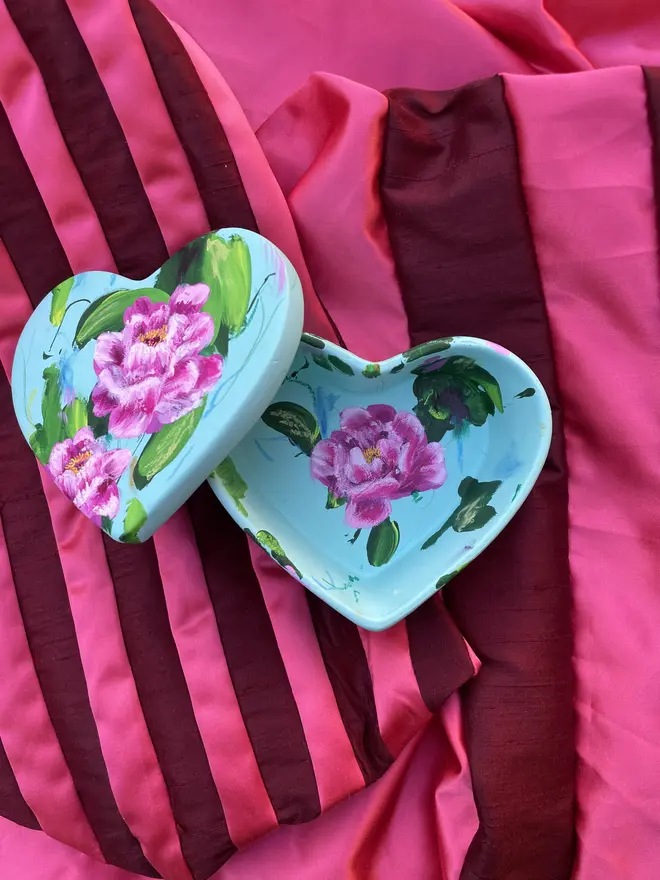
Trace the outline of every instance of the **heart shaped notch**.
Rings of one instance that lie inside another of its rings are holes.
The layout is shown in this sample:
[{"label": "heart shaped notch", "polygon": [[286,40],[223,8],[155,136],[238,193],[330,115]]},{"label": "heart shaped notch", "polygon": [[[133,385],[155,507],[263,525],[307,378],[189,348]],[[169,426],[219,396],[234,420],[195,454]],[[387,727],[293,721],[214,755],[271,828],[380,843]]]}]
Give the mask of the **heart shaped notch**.
[{"label": "heart shaped notch", "polygon": [[64,281],[46,296],[29,319],[19,339],[12,371],[12,395],[18,422],[35,455],[67,497],[112,538],[134,544],[148,539],[187,499],[260,416],[280,386],[299,345],[303,316],[303,302],[299,279],[285,256],[265,238],[246,230],[231,228],[210,233],[191,242],[146,279],[136,281],[106,272],[86,272]]},{"label": "heart shaped notch", "polygon": [[220,500],[246,532],[290,574],[355,623],[372,630],[382,630],[398,622],[448,582],[498,535],[527,497],[547,457],[551,434],[551,411],[545,391],[534,373],[517,357],[499,346],[467,337],[437,340],[380,363],[369,363],[327,341],[306,334],[281,388],[258,422],[215,471],[209,481]]}]

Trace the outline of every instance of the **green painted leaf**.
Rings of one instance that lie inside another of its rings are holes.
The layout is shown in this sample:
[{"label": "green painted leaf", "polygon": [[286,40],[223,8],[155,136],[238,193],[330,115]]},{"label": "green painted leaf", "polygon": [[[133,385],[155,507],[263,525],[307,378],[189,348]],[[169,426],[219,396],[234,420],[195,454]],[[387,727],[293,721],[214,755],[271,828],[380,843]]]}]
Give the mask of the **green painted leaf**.
[{"label": "green painted leaf", "polygon": [[66,437],[66,431],[62,415],[62,409],[60,395],[60,373],[57,365],[51,365],[43,370],[44,388],[42,395],[42,420],[45,443],[49,455],[55,443],[61,442]]},{"label": "green painted leaf", "polygon": [[34,430],[29,438],[29,444],[37,458],[42,464],[47,465],[49,458],[50,452],[42,423],[37,423]]},{"label": "green painted leaf", "polygon": [[65,431],[67,436],[72,439],[80,428],[86,427],[88,423],[87,416],[87,402],[81,398],[75,398],[72,403],[64,407],[65,425]]},{"label": "green painted leaf", "polygon": [[291,443],[299,447],[305,454],[309,455],[316,444],[321,438],[319,425],[314,415],[302,406],[292,402],[285,401],[272,404],[268,407],[262,416],[262,421],[270,428],[288,437]]},{"label": "green painted leaf", "polygon": [[334,355],[329,355],[328,359],[334,368],[343,373],[347,375],[354,375],[354,371],[351,366],[346,363],[339,358]]},{"label": "green painted leaf", "polygon": [[367,364],[363,371],[363,375],[367,378],[375,378],[381,375],[381,366],[377,363],[371,363]]},{"label": "green painted leaf", "polygon": [[320,367],[331,372],[332,372],[332,367],[328,358],[326,354],[313,354],[312,357],[313,361]]},{"label": "green painted leaf", "polygon": [[199,259],[204,247],[204,236],[185,246],[168,260],[159,271],[155,286],[166,293],[171,294],[182,283],[187,280],[187,275],[193,263]]},{"label": "green painted leaf", "polygon": [[107,435],[109,432],[109,415],[100,417],[95,415],[92,398],[90,397],[87,404],[87,423],[92,429],[95,437],[98,438]]},{"label": "green painted leaf", "polygon": [[456,575],[459,571],[453,571],[439,578],[436,584],[436,591],[442,588],[452,580]]},{"label": "green painted leaf", "polygon": [[75,282],[75,278],[71,277],[55,287],[52,292],[52,296],[50,312],[50,322],[58,328],[61,324],[65,314],[68,298]]},{"label": "green painted leaf", "polygon": [[526,398],[534,396],[536,393],[536,389],[531,387],[530,387],[515,395],[515,398],[518,399]]},{"label": "green painted leaf", "polygon": [[451,527],[457,532],[473,531],[484,527],[496,514],[496,510],[488,504],[497,490],[501,485],[501,481],[481,482],[471,477],[466,477],[459,486],[458,493],[461,500],[460,503],[440,529],[424,542],[421,549],[428,549]]},{"label": "green painted leaf", "polygon": [[327,509],[335,509],[340,507],[346,504],[347,499],[343,497],[337,497],[328,489],[326,502],[325,507]]},{"label": "green painted leaf", "polygon": [[147,513],[143,505],[139,499],[135,498],[131,498],[128,504],[123,526],[123,532],[119,540],[125,543],[137,544],[141,543],[138,534],[139,530],[147,522]]},{"label": "green painted leaf", "polygon": [[301,572],[290,560],[282,548],[278,540],[270,533],[264,530],[259,530],[255,537],[256,542],[262,546],[281,567],[285,568],[290,567],[296,574],[299,578],[303,578]]},{"label": "green painted leaf", "polygon": [[[218,350],[223,356],[227,355],[230,336],[236,335],[242,330],[248,311],[252,282],[251,258],[248,246],[241,236],[232,234],[228,240],[212,233],[200,239],[186,256],[184,265],[176,267],[175,277],[188,284],[207,283],[210,293],[202,309],[213,317],[216,333],[214,342]],[[171,284],[169,270],[165,282]]]},{"label": "green painted leaf", "polygon": [[109,517],[105,516],[101,516],[101,528],[106,534],[111,535],[112,531],[113,520]]},{"label": "green painted leaf", "polygon": [[[349,544],[354,545],[359,537],[361,533],[361,528],[357,528],[353,535],[348,541]],[[354,578],[353,576],[349,576],[349,579],[352,583],[352,580],[358,580],[358,578]]]},{"label": "green painted leaf", "polygon": [[201,405],[172,423],[163,426],[158,433],[152,435],[139,457],[134,469],[133,477],[136,488],[141,490],[161,471],[174,460],[190,440],[202,417],[206,402],[205,397]]},{"label": "green painted leaf", "polygon": [[405,368],[406,364],[405,363],[401,363],[393,367],[390,371],[390,373],[394,374],[399,372],[403,370]]},{"label": "green painted leaf", "polygon": [[371,528],[367,542],[367,555],[369,563],[373,566],[378,567],[388,563],[392,558],[398,546],[400,538],[400,531],[397,523],[388,518],[378,525]]},{"label": "green painted leaf", "polygon": [[79,320],[74,339],[74,344],[81,349],[91,340],[96,338],[103,332],[113,331],[118,332],[124,328],[124,313],[139,297],[146,297],[153,302],[165,302],[169,301],[169,295],[163,291],[155,288],[141,288],[136,290],[117,290],[98,299],[88,306]]},{"label": "green painted leaf", "polygon": [[321,338],[309,333],[302,333],[301,341],[314,348],[321,349],[325,348],[325,341]]},{"label": "green painted leaf", "polygon": [[248,488],[247,484],[237,470],[233,460],[228,456],[212,473],[219,479],[236,505],[237,509],[243,516],[248,517],[248,513],[241,500],[246,496]]},{"label": "green painted leaf", "polygon": [[404,352],[402,356],[407,363],[427,356],[433,354],[448,350],[453,342],[453,337],[446,337],[416,346]]}]

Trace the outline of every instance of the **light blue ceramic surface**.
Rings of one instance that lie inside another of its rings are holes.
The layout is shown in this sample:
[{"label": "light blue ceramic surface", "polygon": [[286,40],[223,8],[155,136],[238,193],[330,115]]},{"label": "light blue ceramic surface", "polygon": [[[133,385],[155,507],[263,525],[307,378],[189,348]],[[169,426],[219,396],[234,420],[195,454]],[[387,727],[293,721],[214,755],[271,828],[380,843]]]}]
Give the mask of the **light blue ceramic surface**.
[{"label": "light blue ceramic surface", "polygon": [[87,272],[62,283],[40,303],[21,334],[12,373],[13,399],[20,427],[35,453],[68,497],[113,538],[133,543],[145,540],[187,499],[260,416],[282,382],[298,346],[302,329],[303,303],[299,280],[291,265],[275,246],[255,233],[239,229],[224,229],[195,240],[145,280],[136,281],[105,272]]},{"label": "light blue ceramic surface", "polygon": [[381,630],[396,623],[447,583],[497,536],[525,500],[546,460],[551,434],[551,414],[547,397],[537,378],[520,359],[496,345],[470,338],[439,340],[378,364],[370,364],[328,342],[305,335],[285,380],[264,414],[210,479],[215,493],[237,521],[286,570],[340,612],[366,629]]}]

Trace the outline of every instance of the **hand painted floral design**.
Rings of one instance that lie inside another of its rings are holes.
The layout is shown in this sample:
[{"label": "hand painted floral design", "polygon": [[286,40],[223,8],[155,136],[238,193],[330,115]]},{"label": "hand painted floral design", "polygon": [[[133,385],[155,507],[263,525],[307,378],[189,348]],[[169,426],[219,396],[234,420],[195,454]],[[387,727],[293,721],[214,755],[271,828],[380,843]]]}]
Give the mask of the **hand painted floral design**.
[{"label": "hand painted floral design", "polygon": [[119,438],[133,438],[145,433],[154,433],[197,408],[221,376],[224,362],[221,354],[202,355],[201,351],[214,339],[215,331],[213,319],[201,310],[209,295],[208,284],[179,284],[167,303],[155,303],[146,297],[140,297],[124,313],[124,329],[120,332],[103,332],[98,338],[94,354],[94,369],[98,378],[92,393],[94,415],[100,417],[109,415],[109,432]]},{"label": "hand painted floral design", "polygon": [[117,481],[128,467],[131,460],[131,452],[126,449],[107,450],[105,443],[95,438],[91,427],[84,427],[77,431],[74,437],[57,443],[52,448],[47,467],[56,484],[73,503],[87,516],[91,518],[107,517],[111,519],[117,515],[119,508],[119,495]]},{"label": "hand painted floral design", "polygon": [[340,413],[340,429],[332,432],[329,438],[320,441],[311,452],[311,472],[313,477],[325,485],[335,497],[346,500],[346,523],[356,528],[375,526],[387,519],[392,509],[391,501],[422,491],[439,488],[447,478],[443,448],[439,442],[428,442],[423,426],[413,412],[397,412],[391,405],[369,405],[366,409],[356,407],[346,408]]}]

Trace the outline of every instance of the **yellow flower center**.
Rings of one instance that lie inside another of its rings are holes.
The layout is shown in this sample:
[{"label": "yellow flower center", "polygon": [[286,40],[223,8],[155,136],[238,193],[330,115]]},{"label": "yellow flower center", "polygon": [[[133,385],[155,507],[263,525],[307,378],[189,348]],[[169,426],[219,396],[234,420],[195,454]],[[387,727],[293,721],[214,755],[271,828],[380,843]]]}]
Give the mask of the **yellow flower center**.
[{"label": "yellow flower center", "polygon": [[381,451],[376,447],[369,447],[363,451],[364,457],[367,463],[371,464],[374,459],[381,457]]},{"label": "yellow flower center", "polygon": [[92,451],[86,451],[81,453],[69,460],[65,467],[65,470],[72,471],[75,475],[79,472],[85,463],[92,455]]},{"label": "yellow flower center", "polygon": [[167,337],[167,325],[164,325],[158,328],[146,331],[146,332],[139,335],[137,340],[151,347],[153,347],[165,341]]}]

